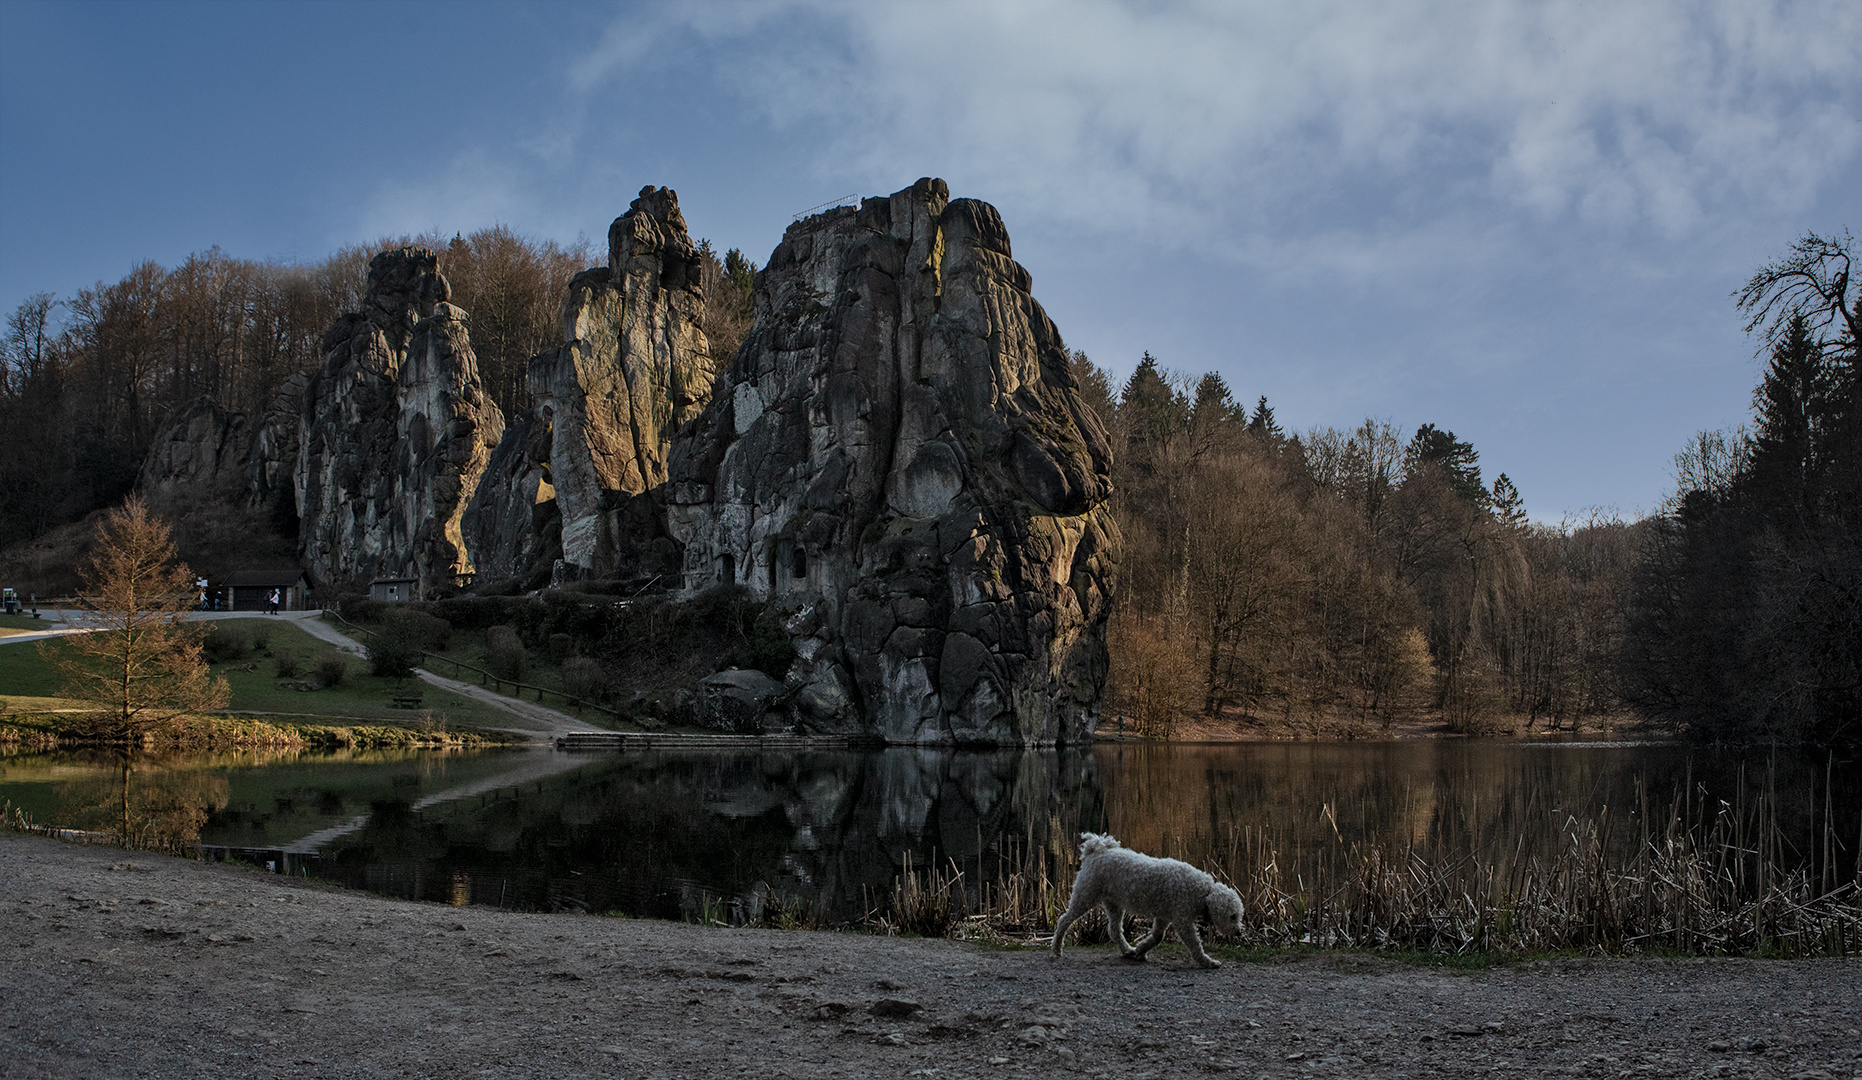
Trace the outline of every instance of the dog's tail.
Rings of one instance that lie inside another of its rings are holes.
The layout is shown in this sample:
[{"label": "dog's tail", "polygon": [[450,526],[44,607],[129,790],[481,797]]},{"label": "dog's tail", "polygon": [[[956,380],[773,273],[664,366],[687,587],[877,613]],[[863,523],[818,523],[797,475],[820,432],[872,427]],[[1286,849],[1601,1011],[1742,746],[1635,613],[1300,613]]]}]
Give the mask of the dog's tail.
[{"label": "dog's tail", "polygon": [[1082,860],[1098,853],[1119,848],[1123,845],[1109,834],[1097,834],[1088,832],[1081,834],[1082,843],[1080,849],[1080,853]]}]

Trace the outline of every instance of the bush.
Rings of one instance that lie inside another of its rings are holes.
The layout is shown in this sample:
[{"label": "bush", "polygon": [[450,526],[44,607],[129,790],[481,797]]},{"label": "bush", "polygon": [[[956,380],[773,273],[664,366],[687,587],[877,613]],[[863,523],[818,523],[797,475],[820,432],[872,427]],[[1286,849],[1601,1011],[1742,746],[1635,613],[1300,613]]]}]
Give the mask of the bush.
[{"label": "bush", "polygon": [[294,678],[300,673],[300,659],[296,651],[280,649],[274,657],[274,666],[277,676],[281,678]]},{"label": "bush", "polygon": [[390,608],[384,613],[383,622],[384,632],[397,635],[423,649],[436,652],[444,652],[450,645],[453,626],[449,621],[419,609],[404,606]]},{"label": "bush", "polygon": [[561,666],[562,684],[565,692],[574,697],[599,704],[605,702],[612,692],[612,683],[606,671],[593,659],[581,657],[567,659]]},{"label": "bush", "polygon": [[384,677],[401,678],[409,675],[420,659],[420,650],[417,643],[401,632],[391,628],[385,628],[382,632],[375,634],[368,645],[367,654],[373,675]]},{"label": "bush", "polygon": [[263,653],[269,651],[270,633],[270,626],[263,623],[256,623],[251,629],[252,648],[256,652]]},{"label": "bush", "polygon": [[353,593],[340,596],[334,606],[341,617],[353,623],[371,624],[381,620],[386,603],[373,600],[363,593]]},{"label": "bush", "polygon": [[212,623],[202,643],[203,654],[210,663],[223,663],[243,659],[251,647],[247,637],[239,628],[217,621]]},{"label": "bush", "polygon": [[450,621],[453,627],[464,630],[476,630],[516,623],[526,609],[540,609],[542,605],[537,599],[524,597],[480,596],[452,598],[424,605],[426,611]]},{"label": "bush", "polygon": [[576,652],[575,638],[571,635],[566,633],[551,633],[548,638],[549,653],[552,661],[558,664],[563,664],[574,656]]},{"label": "bush", "polygon": [[327,651],[319,657],[316,664],[317,681],[324,687],[334,687],[343,683],[349,669],[349,661],[343,654],[333,651]]},{"label": "bush", "polygon": [[522,677],[527,659],[524,647],[515,629],[509,626],[494,626],[487,631],[487,666],[494,675],[501,679],[516,681]]}]

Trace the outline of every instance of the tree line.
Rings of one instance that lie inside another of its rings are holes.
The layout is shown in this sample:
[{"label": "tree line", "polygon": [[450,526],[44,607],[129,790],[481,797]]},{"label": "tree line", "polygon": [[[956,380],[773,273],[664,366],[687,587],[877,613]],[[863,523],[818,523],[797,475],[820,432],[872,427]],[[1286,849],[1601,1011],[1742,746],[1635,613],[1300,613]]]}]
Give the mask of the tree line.
[{"label": "tree line", "polygon": [[1862,372],[1862,293],[1853,280],[1854,241],[1846,231],[1840,237],[1805,235],[1784,257],[1760,268],[1736,296],[1767,362],[1754,396],[1753,426],[1734,432],[1701,432],[1677,458],[1678,487],[1650,525],[1627,605],[1628,632],[1622,662],[1625,698],[1641,712],[1698,738],[1862,749]]},{"label": "tree line", "polygon": [[1108,631],[1112,658],[1111,704],[1143,733],[1167,734],[1192,717],[1318,734],[1366,735],[1387,731],[1399,720],[1439,710],[1453,730],[1474,733],[1498,724],[1577,727],[1619,710],[1610,661],[1621,631],[1619,598],[1635,553],[1635,527],[1601,513],[1554,528],[1529,524],[1518,489],[1504,473],[1486,485],[1474,446],[1427,423],[1406,437],[1388,422],[1368,419],[1354,429],[1287,434],[1264,397],[1244,407],[1217,373],[1194,378],[1166,371],[1147,353],[1116,395],[1110,375],[1076,352],[1075,376],[1117,445],[1113,510],[1126,540],[1119,599]]}]

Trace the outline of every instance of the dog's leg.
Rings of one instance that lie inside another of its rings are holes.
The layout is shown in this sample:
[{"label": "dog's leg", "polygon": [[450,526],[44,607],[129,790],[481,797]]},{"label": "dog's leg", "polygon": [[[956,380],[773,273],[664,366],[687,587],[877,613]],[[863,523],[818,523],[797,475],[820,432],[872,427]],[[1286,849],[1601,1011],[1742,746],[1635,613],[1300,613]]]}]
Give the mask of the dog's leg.
[{"label": "dog's leg", "polygon": [[1079,915],[1071,904],[1068,909],[1057,922],[1055,926],[1053,940],[1051,948],[1053,956],[1057,958],[1061,956],[1063,943],[1066,934]]},{"label": "dog's leg", "polygon": [[1128,955],[1132,960],[1143,961],[1147,952],[1162,942],[1169,924],[1167,920],[1161,917],[1154,920],[1154,925],[1150,933],[1138,943]]},{"label": "dog's leg", "polygon": [[1126,936],[1123,924],[1124,912],[1114,901],[1107,899],[1104,904],[1110,934],[1118,946],[1122,956],[1128,957],[1132,954],[1133,948]]},{"label": "dog's leg", "polygon": [[1065,935],[1076,921],[1099,902],[1092,880],[1083,874],[1076,880],[1067,910],[1056,923],[1051,949],[1055,958],[1060,956]]},{"label": "dog's leg", "polygon": [[1186,925],[1187,929],[1180,928],[1180,932],[1193,957],[1200,966],[1209,969],[1219,968],[1222,963],[1207,955],[1201,942],[1200,926],[1192,919]]}]

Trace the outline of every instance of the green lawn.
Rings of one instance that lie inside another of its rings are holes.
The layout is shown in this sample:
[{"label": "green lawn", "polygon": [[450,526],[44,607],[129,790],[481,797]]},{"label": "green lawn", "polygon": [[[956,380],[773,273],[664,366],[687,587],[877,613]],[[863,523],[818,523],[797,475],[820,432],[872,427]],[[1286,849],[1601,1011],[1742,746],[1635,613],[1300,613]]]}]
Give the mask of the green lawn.
[{"label": "green lawn", "polygon": [[[449,632],[448,647],[422,659],[417,665],[440,676],[481,685],[496,692],[534,702],[537,696],[531,691],[519,691],[509,683],[502,683],[481,673],[489,671],[492,665],[487,655],[488,631],[455,629]],[[580,718],[597,726],[612,727],[616,725],[616,717],[598,709],[579,709],[556,695],[564,691],[560,665],[543,650],[529,649],[520,680],[524,684],[556,692],[545,696],[542,705]],[[353,626],[325,614],[324,620],[340,631],[367,644],[370,637]],[[435,657],[442,657],[471,667],[457,667]],[[370,631],[379,629],[378,625],[363,627]]]},{"label": "green lawn", "polygon": [[45,702],[56,697],[60,688],[58,676],[42,656],[36,641],[0,645],[0,700],[6,700],[15,708],[36,708],[58,707]]},{"label": "green lawn", "polygon": [[[312,690],[293,688],[314,684],[317,659],[336,650],[283,619],[254,618],[221,620],[218,625],[237,631],[252,641],[263,635],[266,647],[250,649],[242,658],[209,665],[214,674],[225,676],[232,692],[228,712],[277,714],[269,719],[319,721],[335,720],[406,724],[416,719],[416,713],[391,705],[396,689],[405,685],[422,691],[424,708],[453,728],[466,729],[509,726],[514,719],[506,712],[423,683],[374,677],[363,659],[349,656],[347,676],[339,686]],[[58,707],[59,678],[35,644],[0,645],[0,698],[16,711]],[[299,659],[299,674],[289,679],[276,675],[278,655],[291,653]],[[60,639],[52,639],[51,650],[58,651],[68,647]]]},{"label": "green lawn", "polygon": [[61,625],[55,619],[47,618],[34,619],[30,614],[20,614],[8,615],[0,612],[0,637],[9,636],[13,634],[47,630],[57,628]]}]

